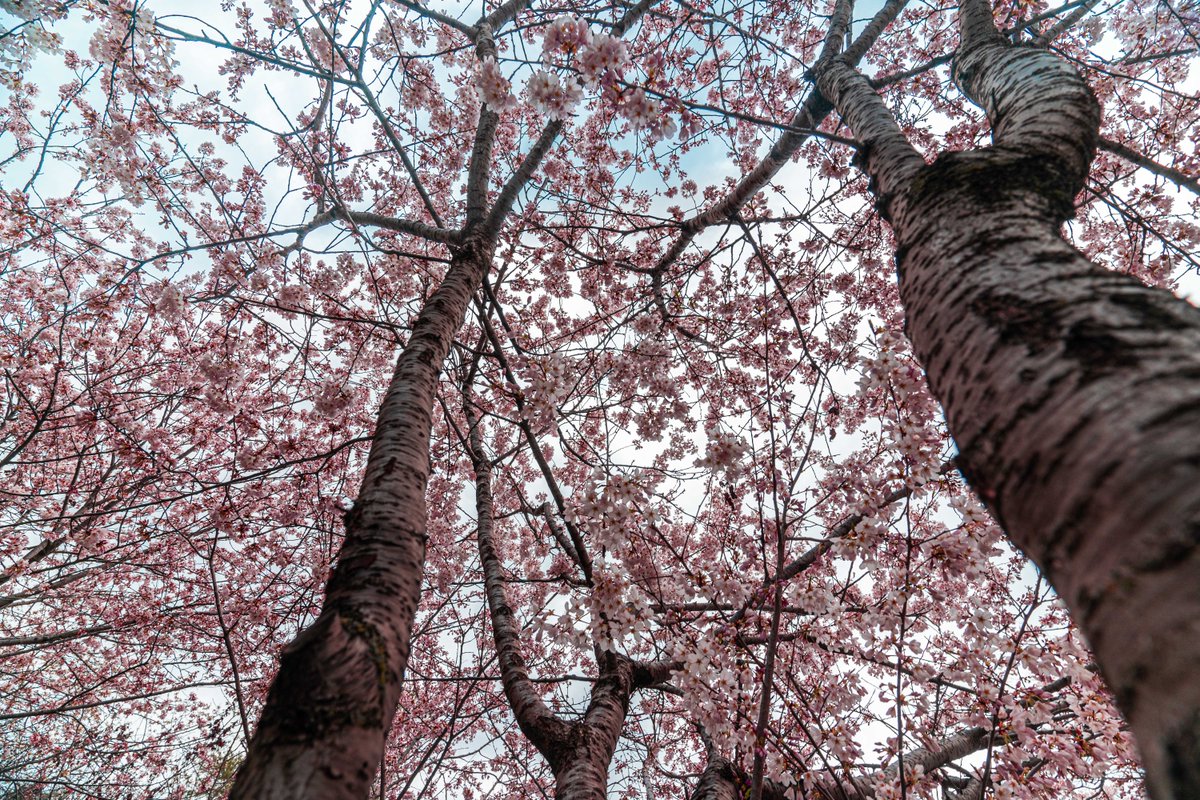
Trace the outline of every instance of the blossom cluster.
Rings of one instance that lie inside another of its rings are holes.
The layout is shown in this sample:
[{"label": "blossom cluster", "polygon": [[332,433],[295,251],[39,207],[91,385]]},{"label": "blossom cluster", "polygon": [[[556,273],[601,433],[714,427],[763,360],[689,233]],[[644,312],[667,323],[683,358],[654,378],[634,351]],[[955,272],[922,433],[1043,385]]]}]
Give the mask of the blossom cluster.
[{"label": "blossom cluster", "polygon": [[562,81],[557,74],[544,70],[540,70],[532,76],[527,85],[527,92],[532,106],[552,119],[564,119],[582,99],[583,90],[578,82],[570,79]]},{"label": "blossom cluster", "polygon": [[319,415],[332,420],[340,417],[350,404],[350,397],[340,381],[329,380],[322,383],[313,398],[313,408]]},{"label": "blossom cluster", "polygon": [[285,28],[294,24],[294,20],[296,16],[296,10],[294,4],[289,0],[268,0],[267,5],[270,13],[266,19],[272,24],[279,28]]},{"label": "blossom cluster", "polygon": [[522,393],[523,403],[522,416],[539,433],[557,431],[557,419],[560,406],[568,395],[571,384],[572,369],[567,359],[555,352],[543,357],[528,357],[517,364],[518,374],[525,387]]},{"label": "blossom cluster", "polygon": [[153,305],[155,309],[163,318],[173,322],[182,320],[186,314],[186,308],[182,293],[174,284],[166,283],[160,289]]},{"label": "blossom cluster", "polygon": [[969,491],[963,490],[950,498],[950,506],[962,518],[962,525],[926,542],[923,547],[929,556],[939,561],[947,568],[970,579],[976,578],[985,571],[988,561],[996,552],[995,547],[1002,537],[1000,529]]},{"label": "blossom cluster", "polygon": [[648,96],[642,88],[635,88],[622,95],[622,100],[619,110],[635,130],[645,129],[653,139],[671,138],[679,132],[679,127],[672,117],[665,115],[662,102]]},{"label": "blossom cluster", "polygon": [[863,373],[859,381],[860,393],[867,396],[878,395],[891,400],[901,411],[898,419],[893,415],[885,415],[884,431],[893,449],[901,458],[909,485],[918,486],[936,479],[940,468],[943,437],[937,421],[939,416],[937,403],[929,392],[922,371],[911,354],[911,345],[900,332],[888,330],[877,331],[875,355],[862,361]]},{"label": "blossom cluster", "polygon": [[122,75],[125,70],[116,70],[115,65],[126,64],[144,78],[154,74],[160,76],[172,75],[176,64],[173,57],[174,42],[156,31],[155,17],[145,3],[135,3],[130,0],[112,0],[106,4],[106,14],[89,43],[89,55],[99,63],[111,66],[114,78],[124,81],[134,79],[132,75]]},{"label": "blossom cluster", "polygon": [[[540,69],[531,76],[526,86],[526,95],[532,107],[553,119],[565,119],[583,98],[583,87],[598,88],[614,87],[629,59],[625,44],[617,37],[606,34],[593,34],[585,21],[571,15],[562,15],[547,27],[543,40],[543,62],[550,67],[555,67],[556,56],[572,56],[579,75],[562,78],[552,69]],[[475,82],[482,100],[495,111],[500,112],[515,107],[517,102],[512,93],[511,82],[503,75],[494,59],[489,57],[482,60]]]},{"label": "blossom cluster", "polygon": [[283,284],[278,288],[275,299],[278,305],[281,309],[298,309],[303,306],[307,298],[308,293],[304,286],[300,284]]},{"label": "blossom cluster", "polygon": [[602,355],[596,367],[603,369],[611,387],[627,397],[637,397],[639,402],[635,414],[631,408],[630,420],[636,428],[637,435],[645,441],[660,441],[674,421],[682,424],[680,428],[690,427],[691,405],[683,399],[676,368],[678,363],[670,346],[659,336],[653,334],[627,347],[620,356]]},{"label": "blossom cluster", "polygon": [[878,557],[889,534],[890,521],[878,512],[864,515],[860,522],[845,536],[836,541],[833,546],[834,553],[842,558],[860,557],[863,568],[869,571],[875,571],[881,567]]},{"label": "blossom cluster", "polygon": [[[760,684],[749,662],[738,660],[730,648],[712,634],[698,634],[694,640],[677,643],[675,657],[682,667],[672,677],[672,681],[681,691],[689,711],[722,752],[754,752],[754,732],[751,726],[739,722],[735,709],[743,702],[751,702]],[[777,774],[783,771],[774,769],[770,772]]]},{"label": "blossom cluster", "polygon": [[828,614],[836,610],[842,605],[830,586],[821,581],[810,580],[803,582],[794,582],[789,585],[786,591],[787,603],[796,607],[809,614],[816,615]]},{"label": "blossom cluster", "polygon": [[626,638],[639,639],[650,630],[651,612],[645,596],[632,582],[627,572],[619,565],[610,564],[603,559],[598,559],[594,566],[592,591],[586,596],[586,607],[589,617],[588,621],[593,642],[601,649],[616,652]]},{"label": "blossom cluster", "polygon": [[915,790],[925,776],[924,768],[919,764],[905,764],[903,781],[891,770],[884,771],[875,779],[875,800],[901,800],[901,798],[913,796]]},{"label": "blossom cluster", "polygon": [[91,527],[84,530],[76,540],[82,552],[87,553],[97,553],[107,548],[114,537],[111,531],[105,528],[99,527]]},{"label": "blossom cluster", "polygon": [[615,83],[622,71],[629,63],[628,53],[624,44],[619,38],[606,34],[597,34],[587,45],[578,56],[578,64],[584,83],[590,87],[609,86]]},{"label": "blossom cluster", "polygon": [[549,62],[551,55],[558,52],[573,54],[592,44],[593,37],[586,21],[569,14],[564,14],[557,17],[547,28],[543,37],[543,60]]},{"label": "blossom cluster", "polygon": [[21,19],[26,23],[9,29],[0,39],[0,84],[11,91],[21,87],[30,62],[37,51],[55,53],[61,51],[62,37],[45,26],[48,18],[52,19],[56,15],[52,8],[42,8],[40,3],[25,2],[17,3],[0,3],[2,10]]},{"label": "blossom cluster", "polygon": [[138,136],[134,128],[123,122],[117,122],[104,129],[97,131],[89,147],[91,163],[89,172],[97,178],[99,184],[104,187],[115,181],[124,197],[135,206],[140,206],[146,200],[146,191],[141,177],[147,171],[148,163],[139,150]]},{"label": "blossom cluster", "polygon": [[197,384],[206,403],[211,409],[219,413],[228,413],[234,410],[235,406],[230,400],[244,384],[246,373],[231,359],[215,355],[204,355],[196,363],[196,369],[201,379]]},{"label": "blossom cluster", "polygon": [[569,597],[562,612],[555,616],[543,613],[534,621],[535,639],[547,635],[560,644],[586,650],[594,645],[602,650],[614,652],[628,649],[629,640],[637,641],[650,631],[653,617],[648,599],[633,581],[627,571],[618,561],[598,557],[593,564],[593,585],[589,594],[581,598],[575,595]]},{"label": "blossom cluster", "polygon": [[731,433],[719,430],[709,434],[707,450],[703,457],[694,461],[694,465],[717,472],[724,472],[733,477],[744,469],[748,448],[743,440]]},{"label": "blossom cluster", "polygon": [[485,57],[481,62],[475,82],[479,92],[480,99],[496,112],[500,112],[516,106],[516,100],[511,91],[511,83],[502,73],[495,59],[491,57]]},{"label": "blossom cluster", "polygon": [[[631,60],[625,44],[619,37],[604,33],[593,33],[585,20],[564,13],[546,28],[543,39],[542,69],[535,71],[526,84],[525,95],[531,107],[550,118],[561,120],[569,116],[582,100],[585,88],[599,92],[635,130],[644,130],[653,139],[671,138],[682,130],[665,103],[651,96],[641,87],[621,87],[621,79]],[[494,58],[484,57],[474,80],[479,96],[493,111],[502,112],[518,105],[510,80],[504,76]],[[657,74],[663,59],[651,57],[651,75]],[[694,134],[696,119],[687,118],[682,129]],[[573,69],[575,74],[563,76],[558,73],[559,68]]]},{"label": "blossom cluster", "polygon": [[622,552],[628,543],[630,534],[635,527],[653,521],[653,512],[648,508],[645,489],[629,477],[618,473],[608,476],[596,472],[574,498],[569,513],[576,524],[590,535],[596,543],[612,552]]}]

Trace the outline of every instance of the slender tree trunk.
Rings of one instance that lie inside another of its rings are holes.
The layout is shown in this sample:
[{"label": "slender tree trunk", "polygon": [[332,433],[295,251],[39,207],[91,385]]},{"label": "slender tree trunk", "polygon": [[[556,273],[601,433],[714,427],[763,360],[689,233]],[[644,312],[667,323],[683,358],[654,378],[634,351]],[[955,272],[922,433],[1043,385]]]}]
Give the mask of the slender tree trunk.
[{"label": "slender tree trunk", "polygon": [[963,2],[963,40],[954,72],[961,88],[984,107],[993,126],[994,147],[943,155],[929,166],[913,151],[862,77],[833,62],[820,75],[823,90],[864,143],[865,159],[883,213],[891,219],[898,242],[897,262],[908,333],[959,447],[961,471],[1015,543],[1040,566],[1082,626],[1140,746],[1152,796],[1160,800],[1200,799],[1200,541],[1200,311],[1165,292],[1095,266],[1060,237],[1086,176],[1098,136],[1099,106],[1072,67],[1046,51],[1011,46],[993,32],[990,9],[981,0]]},{"label": "slender tree trunk", "polygon": [[600,675],[592,690],[591,700],[582,720],[571,725],[568,735],[545,753],[556,778],[555,800],[604,800],[607,795],[608,768],[616,748],[635,686],[633,661],[624,656],[606,651],[599,657]]},{"label": "slender tree trunk", "polygon": [[427,536],[425,492],[428,476],[432,408],[439,372],[455,334],[463,322],[470,297],[481,282],[491,254],[486,246],[471,242],[455,251],[444,281],[425,304],[397,365],[381,410],[359,497],[346,519],[346,537],[331,578],[321,616],[286,648],[245,762],[239,772],[230,798],[355,798],[366,798],[382,755],[408,661],[411,630],[420,594]]},{"label": "slender tree trunk", "polygon": [[491,466],[483,447],[480,426],[469,387],[464,387],[464,412],[469,428],[467,445],[476,476],[477,537],[489,612],[504,691],[521,731],[546,759],[555,775],[555,800],[603,800],[607,795],[608,771],[635,689],[660,684],[677,665],[672,662],[637,664],[627,657],[613,652],[597,652],[598,678],[592,688],[589,706],[580,720],[568,722],[559,718],[546,706],[529,676],[521,653],[520,628],[509,605],[504,587],[503,571],[494,540],[494,512],[491,487]]}]

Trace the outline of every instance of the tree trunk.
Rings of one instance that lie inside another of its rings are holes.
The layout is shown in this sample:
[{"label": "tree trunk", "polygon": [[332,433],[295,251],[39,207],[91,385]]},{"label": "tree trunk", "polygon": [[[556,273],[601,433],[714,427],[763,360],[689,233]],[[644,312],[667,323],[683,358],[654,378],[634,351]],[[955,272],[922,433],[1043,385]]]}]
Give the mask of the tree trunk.
[{"label": "tree trunk", "polygon": [[596,731],[586,725],[575,724],[570,738],[571,749],[563,755],[563,768],[555,773],[555,800],[604,800],[607,796],[607,785],[608,769],[612,754],[599,739]]},{"label": "tree trunk", "polygon": [[896,226],[900,248],[901,291],[907,311],[907,330],[958,445],[962,472],[1015,543],[1037,562],[1085,632],[1107,680],[1137,737],[1157,798],[1200,798],[1200,560],[1200,311],[1126,277],[1097,269],[1061,239],[1028,184],[1039,182],[1048,166],[1040,159],[994,150],[943,157],[923,178]]},{"label": "tree trunk", "polygon": [[1200,311],[1165,292],[1097,267],[1061,238],[1060,230],[1085,179],[1098,135],[1099,106],[1072,67],[1046,51],[1011,46],[993,33],[990,10],[980,0],[966,0],[955,80],[984,107],[993,126],[994,147],[943,155],[931,166],[900,144],[903,137],[863,78],[834,62],[821,73],[821,87],[859,136],[882,211],[892,222],[898,242],[897,263],[908,334],[959,447],[962,472],[1014,542],[1039,565],[1081,625],[1140,745],[1153,798],[1168,800],[1200,798],[1200,515]]},{"label": "tree trunk", "polygon": [[743,785],[733,766],[728,760],[714,754],[710,753],[706,766],[689,800],[740,800],[743,793]]},{"label": "tree trunk", "polygon": [[565,741],[557,742],[546,754],[555,775],[556,785],[555,800],[606,800],[608,768],[616,748],[635,686],[633,662],[627,657],[611,652],[603,652],[598,659],[601,674],[592,689],[591,700],[582,720],[572,724]]},{"label": "tree trunk", "polygon": [[366,798],[383,752],[386,735],[396,708],[409,655],[409,641],[420,592],[427,536],[425,492],[428,476],[432,408],[440,369],[454,336],[463,323],[469,299],[482,280],[490,255],[486,247],[473,242],[455,251],[445,279],[425,305],[400,356],[380,413],[358,500],[346,519],[346,537],[331,577],[321,615],[286,648],[246,759],[238,774],[231,798],[328,798]]},{"label": "tree trunk", "polygon": [[477,537],[489,612],[504,691],[521,731],[546,759],[555,775],[555,796],[557,800],[605,800],[608,771],[635,689],[662,683],[677,665],[672,662],[635,663],[629,658],[613,652],[597,651],[598,678],[592,688],[589,705],[581,720],[569,723],[558,718],[545,704],[529,677],[520,647],[520,628],[506,597],[502,567],[494,542],[494,512],[491,487],[491,465],[483,447],[480,426],[469,387],[464,387],[464,412],[469,428],[467,444],[476,476]]}]

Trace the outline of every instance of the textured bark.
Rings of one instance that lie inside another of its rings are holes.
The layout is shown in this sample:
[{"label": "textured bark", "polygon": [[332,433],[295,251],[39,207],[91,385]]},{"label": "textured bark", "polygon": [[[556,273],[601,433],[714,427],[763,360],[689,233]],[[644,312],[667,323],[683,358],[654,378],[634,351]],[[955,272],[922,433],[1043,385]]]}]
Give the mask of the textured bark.
[{"label": "textured bark", "polygon": [[714,755],[710,755],[708,762],[695,789],[692,794],[690,800],[740,800],[745,787],[733,765],[726,759]]},{"label": "textured bark", "polygon": [[[1200,571],[1196,550],[1200,523],[1200,312],[1168,295],[1096,268],[1062,240],[1047,216],[1053,201],[1018,185],[1040,182],[1049,167],[1043,160],[1000,151],[941,158],[897,225],[908,331],[959,446],[962,471],[1014,541],[1039,564],[1081,624],[1141,746],[1156,797],[1200,797],[1200,754],[1196,737],[1200,691],[1195,664],[1200,655]],[[987,214],[969,214],[989,194]]]},{"label": "textured bark", "polygon": [[[462,231],[446,231],[398,141],[393,141],[437,227],[359,214],[357,221],[404,231],[452,245],[452,258],[445,279],[423,307],[397,365],[380,411],[359,497],[346,520],[346,536],[327,589],[321,616],[286,648],[245,762],[239,772],[230,798],[362,798],[368,794],[399,698],[423,576],[427,519],[426,503],[432,411],[439,374],[474,292],[482,286],[498,235],[521,187],[531,177],[561,131],[560,123],[548,124],[489,211],[488,188],[498,114],[482,106],[467,171],[465,224]],[[508,0],[471,27],[455,26],[473,38],[479,58],[495,57],[494,31],[521,12],[528,0]],[[599,743],[579,751],[599,759],[610,736],[602,714],[584,732]],[[649,9],[653,0],[640,0],[611,29],[621,36]],[[511,665],[514,654],[521,669],[514,627],[508,610],[509,643],[504,648]],[[569,727],[546,712],[539,719],[556,737]],[[624,714],[623,710],[602,765],[601,798],[608,766]],[[526,704],[532,696],[522,690],[517,699]],[[627,710],[631,681],[622,701]],[[596,691],[607,681],[603,672]]]},{"label": "textured bark", "polygon": [[385,735],[395,711],[409,655],[409,641],[420,592],[427,536],[425,492],[429,470],[428,446],[433,402],[439,373],[454,336],[464,320],[469,299],[481,281],[491,253],[483,245],[470,244],[456,251],[445,279],[425,305],[397,365],[380,413],[358,500],[346,520],[346,535],[320,617],[286,648],[243,767],[238,774],[231,798],[365,798],[383,753]]},{"label": "textured bark", "polygon": [[[327,589],[321,616],[286,648],[245,762],[239,772],[230,798],[364,798],[369,792],[398,703],[423,576],[427,519],[426,496],[432,412],[440,369],[465,318],[471,296],[482,286],[498,233],[510,211],[517,189],[535,170],[560,130],[558,125],[548,125],[489,214],[487,201],[492,147],[499,117],[485,105],[481,108],[468,167],[464,230],[447,232],[407,223],[396,228],[452,244],[452,258],[445,279],[421,309],[382,403],[359,496],[346,521],[346,535]],[[493,31],[520,12],[527,0],[510,0],[467,29],[481,58],[495,55]],[[396,149],[411,174],[438,228],[441,224],[398,142]],[[363,223],[389,226],[385,218],[358,216]],[[629,12],[644,13],[646,2]]]},{"label": "textured bark", "polygon": [[625,720],[634,690],[661,683],[677,665],[665,661],[639,665],[623,655],[607,652],[599,654],[599,676],[592,688],[590,703],[582,719],[569,723],[559,718],[547,707],[529,676],[520,649],[520,628],[507,601],[502,566],[493,541],[494,513],[491,486],[491,464],[484,452],[479,424],[468,393],[463,407],[469,424],[468,446],[476,477],[477,539],[489,613],[504,692],[522,732],[546,759],[555,775],[555,797],[559,800],[603,800],[607,794],[608,769]]},{"label": "textured bark", "polygon": [[[985,748],[989,740],[989,731],[979,726],[961,731],[931,748],[919,748],[904,754],[904,765],[906,773],[919,766],[924,773],[931,772],[952,762]],[[899,763],[885,770],[885,774],[895,776],[899,775]]]},{"label": "textured bark", "polygon": [[861,142],[858,158],[870,178],[870,189],[875,194],[877,207],[885,218],[890,220],[892,216],[892,201],[909,187],[913,179],[925,166],[924,161],[909,142],[892,115],[866,79],[843,57],[839,56],[819,64],[816,70],[820,92],[833,103],[845,121]]},{"label": "textured bark", "polygon": [[600,656],[600,676],[593,688],[589,706],[582,720],[572,725],[566,739],[546,754],[556,778],[555,800],[604,800],[607,795],[607,774],[635,687],[633,662],[627,657],[607,651]]},{"label": "textured bark", "polygon": [[[797,800],[802,797],[812,800],[870,800],[876,796],[874,787],[880,777],[895,778],[899,773],[899,761],[890,767],[870,775],[848,776],[840,780],[831,780],[811,786],[806,795],[797,784],[789,787],[770,780],[763,781],[761,789],[764,800]],[[916,748],[904,754],[904,765],[906,773],[919,766],[925,775],[989,746],[990,735],[987,729],[977,727],[963,730],[929,748]],[[689,800],[740,800],[750,795],[753,778],[736,764],[710,750],[706,766]]]},{"label": "textured bark", "polygon": [[[1098,136],[1098,105],[1073,68],[1044,50],[1011,46],[993,32],[990,8],[979,0],[966,0],[962,9],[963,37],[954,75],[965,92],[986,109],[993,128],[994,147],[944,155],[927,167],[899,144],[878,97],[861,92],[862,81],[835,67],[823,72],[821,85],[866,145],[866,162],[897,235],[900,286],[909,335],[959,446],[961,470],[1015,543],[1042,568],[1085,632],[1139,744],[1153,797],[1162,800],[1200,798],[1200,584],[1200,311],[1166,293],[1096,267],[1060,237],[1086,176]],[[869,121],[876,127],[859,131],[854,120]]]},{"label": "textured bark", "polygon": [[464,407],[469,423],[469,445],[476,478],[477,542],[484,577],[485,591],[504,693],[522,732],[539,751],[545,752],[568,735],[568,725],[556,717],[543,701],[539,692],[530,679],[520,648],[520,630],[506,596],[502,566],[494,545],[493,533],[494,519],[491,486],[491,465],[484,453],[478,419],[471,408],[469,395],[465,398]]},{"label": "textured bark", "polygon": [[[690,800],[744,800],[751,795],[753,779],[738,765],[710,751],[706,766],[695,788],[690,796]],[[840,786],[832,783],[814,786],[807,794],[797,785],[785,786],[769,779],[762,781],[760,790],[763,800],[864,800],[867,796],[848,784]]]}]

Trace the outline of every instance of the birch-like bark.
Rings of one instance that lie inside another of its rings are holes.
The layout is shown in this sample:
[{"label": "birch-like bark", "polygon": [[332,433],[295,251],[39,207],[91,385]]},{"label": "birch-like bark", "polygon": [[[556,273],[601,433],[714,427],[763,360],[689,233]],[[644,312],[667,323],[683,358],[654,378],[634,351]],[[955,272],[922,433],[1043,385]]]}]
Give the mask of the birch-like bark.
[{"label": "birch-like bark", "polygon": [[[426,502],[432,411],[441,367],[491,260],[495,237],[480,236],[497,114],[482,106],[468,169],[466,227],[456,239],[447,275],[422,308],[397,364],[379,412],[361,487],[354,508],[347,514],[345,535],[318,619],[285,648],[246,758],[235,779],[230,800],[302,798],[360,800],[368,794],[384,752],[386,736],[397,707],[410,652],[410,642],[423,577],[427,532]],[[494,52],[491,25],[486,21],[475,27],[479,55]]]},{"label": "birch-like bark", "polygon": [[820,87],[865,144],[866,164],[898,240],[897,262],[908,333],[960,450],[959,463],[969,482],[1015,543],[1042,568],[1085,632],[1138,742],[1154,799],[1200,798],[1200,531],[1200,311],[1168,293],[1096,267],[1062,238],[1060,231],[1086,178],[1098,137],[1099,108],[1083,80],[1067,63],[1045,50],[1010,45],[995,32],[990,9],[983,0],[963,0],[961,15],[963,37],[955,68],[956,82],[989,115],[994,146],[945,155],[927,167],[901,145],[881,99],[835,62],[819,72]]},{"label": "birch-like bark", "polygon": [[606,800],[608,768],[614,754],[635,686],[633,661],[622,655],[606,651],[600,658],[600,675],[593,687],[590,702],[582,720],[571,725],[566,740],[546,754],[556,776],[555,800]]}]

